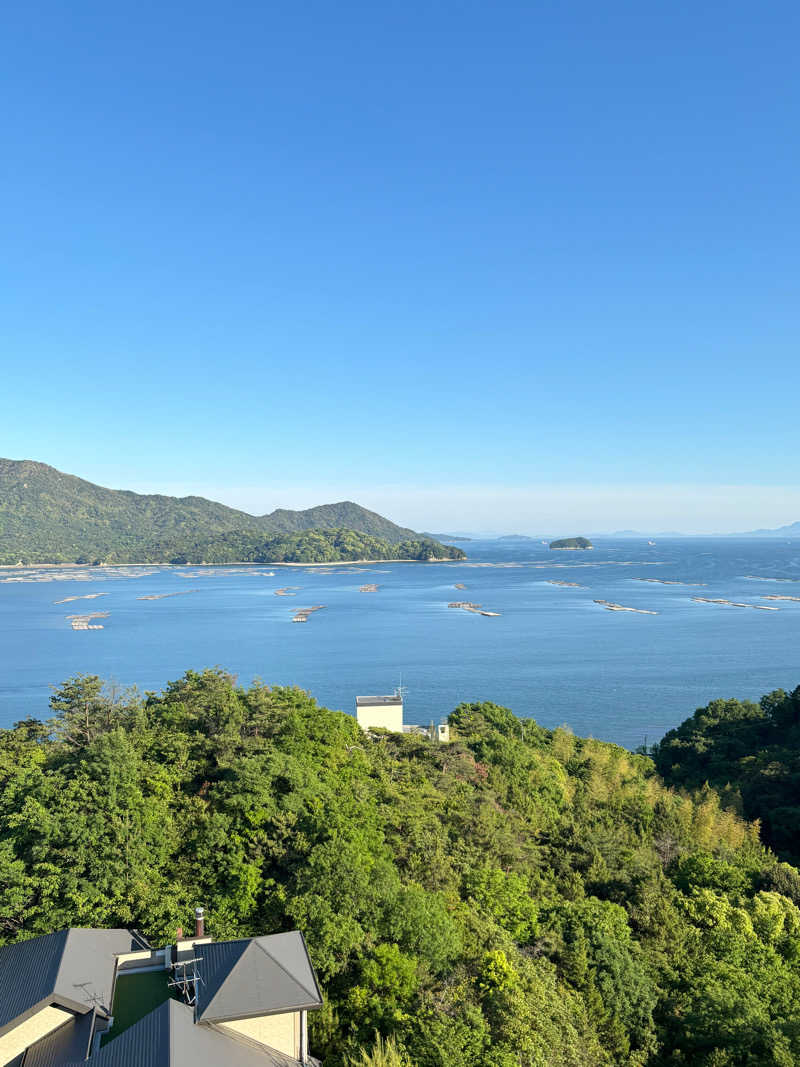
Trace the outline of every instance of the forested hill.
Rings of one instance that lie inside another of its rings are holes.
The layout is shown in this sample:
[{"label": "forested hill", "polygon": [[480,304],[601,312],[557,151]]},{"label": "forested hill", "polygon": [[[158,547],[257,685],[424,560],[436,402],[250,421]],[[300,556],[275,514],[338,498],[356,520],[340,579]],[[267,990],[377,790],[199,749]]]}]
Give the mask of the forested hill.
[{"label": "forested hill", "polygon": [[197,562],[221,564],[233,561],[247,563],[310,563],[352,561],[416,560],[425,561],[465,558],[463,551],[453,546],[447,546],[425,537],[417,537],[397,543],[347,529],[331,530],[310,529],[299,533],[274,536],[236,531],[209,538],[186,536],[173,538],[164,542],[154,542],[148,547],[152,558],[178,564]]},{"label": "forested hill", "polygon": [[398,526],[387,519],[352,502],[342,502],[335,504],[323,505],[300,511],[278,509],[258,520],[266,529],[280,533],[296,533],[312,529],[323,529],[346,528],[394,543],[423,536],[410,529]]},{"label": "forested hill", "polygon": [[[214,562],[234,562],[242,558],[234,554],[222,559],[227,539],[262,539],[314,530],[348,530],[395,545],[419,539],[419,535],[353,503],[330,504],[298,512],[279,510],[265,516],[254,516],[199,497],[178,498],[107,489],[37,462],[0,459],[0,564],[63,562],[162,562],[186,554],[187,545],[209,546]],[[437,549],[436,555],[443,558],[447,553]],[[192,563],[206,558],[193,556]]]},{"label": "forested hill", "polygon": [[763,839],[779,853],[796,863],[800,861],[800,690],[800,686],[790,694],[780,689],[764,696],[758,704],[748,701],[718,700],[696,711],[694,715],[668,734],[652,751],[657,767],[668,781],[678,786],[697,789],[707,782],[721,791],[725,802],[750,819],[760,819]]},{"label": "forested hill", "polygon": [[[329,1067],[359,1063],[422,1067],[786,1067],[800,1062],[800,874],[761,846],[757,833],[706,788],[689,795],[666,789],[649,758],[560,729],[548,731],[493,704],[462,704],[448,718],[456,740],[450,746],[407,735],[364,736],[352,716],[322,708],[297,688],[240,687],[221,671],[187,674],[160,693],[103,695],[97,678],[73,679],[55,692],[51,724],[30,720],[0,734],[0,941],[10,941],[68,926],[137,926],[159,944],[170,943],[198,902],[207,906],[209,932],[220,938],[297,928],[304,932],[327,1000],[324,1011],[311,1014],[311,1050]],[[398,1053],[390,1060],[370,1053],[377,1033],[391,1039]]]}]

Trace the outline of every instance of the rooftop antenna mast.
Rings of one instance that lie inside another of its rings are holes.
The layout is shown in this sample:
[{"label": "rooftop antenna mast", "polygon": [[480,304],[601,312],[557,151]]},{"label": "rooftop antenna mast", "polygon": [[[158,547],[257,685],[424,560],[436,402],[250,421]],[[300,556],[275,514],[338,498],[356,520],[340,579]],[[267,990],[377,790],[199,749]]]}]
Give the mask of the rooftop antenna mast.
[{"label": "rooftop antenna mast", "polygon": [[404,686],[402,682],[402,669],[399,673],[400,679],[400,684],[396,687],[394,691],[394,695],[404,701],[407,693],[407,687]]},{"label": "rooftop antenna mast", "polygon": [[198,987],[203,980],[198,971],[197,964],[202,961],[203,957],[194,956],[188,959],[170,964],[170,968],[173,972],[173,979],[168,982],[168,987],[178,989],[185,1003],[192,1006],[196,1003]]},{"label": "rooftop antenna mast", "polygon": [[86,1002],[96,1008],[103,1010],[106,1006],[106,1002],[105,993],[98,993],[90,988],[91,983],[87,981],[82,983],[76,983],[74,988],[79,988],[83,990]]}]

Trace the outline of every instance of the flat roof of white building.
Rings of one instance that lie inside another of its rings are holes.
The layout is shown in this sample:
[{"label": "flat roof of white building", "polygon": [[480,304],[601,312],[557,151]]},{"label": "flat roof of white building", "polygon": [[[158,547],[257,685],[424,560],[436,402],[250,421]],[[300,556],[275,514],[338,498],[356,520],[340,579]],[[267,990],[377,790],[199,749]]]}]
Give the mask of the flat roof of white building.
[{"label": "flat roof of white building", "polygon": [[403,702],[402,697],[394,695],[387,696],[385,695],[377,695],[373,696],[356,696],[356,706],[376,706],[380,705],[393,706],[401,706]]}]

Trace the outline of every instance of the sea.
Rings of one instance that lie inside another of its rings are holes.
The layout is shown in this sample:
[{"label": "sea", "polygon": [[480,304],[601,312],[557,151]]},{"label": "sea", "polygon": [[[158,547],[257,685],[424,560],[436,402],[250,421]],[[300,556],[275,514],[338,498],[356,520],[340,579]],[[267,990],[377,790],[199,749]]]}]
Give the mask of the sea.
[{"label": "sea", "polygon": [[[356,695],[387,694],[404,686],[406,721],[423,725],[441,721],[461,702],[493,701],[551,728],[559,725],[631,748],[652,742],[715,698],[758,699],[764,692],[800,685],[800,540],[699,539],[596,540],[593,551],[553,551],[537,540],[493,540],[462,542],[467,561],[316,566],[163,566],[0,570],[0,728],[30,716],[46,719],[52,687],[79,673],[97,674],[113,686],[154,692],[189,670],[220,666],[248,685],[255,677],[270,685],[298,685],[322,705],[354,714]],[[304,623],[293,623],[295,612],[318,606]],[[478,605],[488,616],[450,605],[460,602]],[[600,600],[636,611],[612,610]]]}]

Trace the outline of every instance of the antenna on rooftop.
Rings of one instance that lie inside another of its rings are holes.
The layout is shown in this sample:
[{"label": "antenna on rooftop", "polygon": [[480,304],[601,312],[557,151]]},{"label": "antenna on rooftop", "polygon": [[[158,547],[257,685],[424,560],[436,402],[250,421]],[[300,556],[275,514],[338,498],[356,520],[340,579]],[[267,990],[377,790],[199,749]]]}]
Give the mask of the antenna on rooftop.
[{"label": "antenna on rooftop", "polygon": [[169,988],[177,988],[186,1004],[192,1006],[196,1003],[198,986],[203,980],[197,969],[197,963],[202,962],[203,957],[194,956],[186,960],[171,963],[170,968],[173,972],[173,979],[167,983]]},{"label": "antenna on rooftop", "polygon": [[103,1009],[105,1006],[105,993],[99,994],[90,988],[91,982],[87,981],[80,983],[75,983],[75,988],[82,989],[85,995],[85,1002],[97,1008]]},{"label": "antenna on rooftop", "polygon": [[407,687],[402,684],[402,669],[399,676],[400,678],[400,683],[396,688],[395,686],[394,695],[404,701],[405,697],[407,693]]}]

